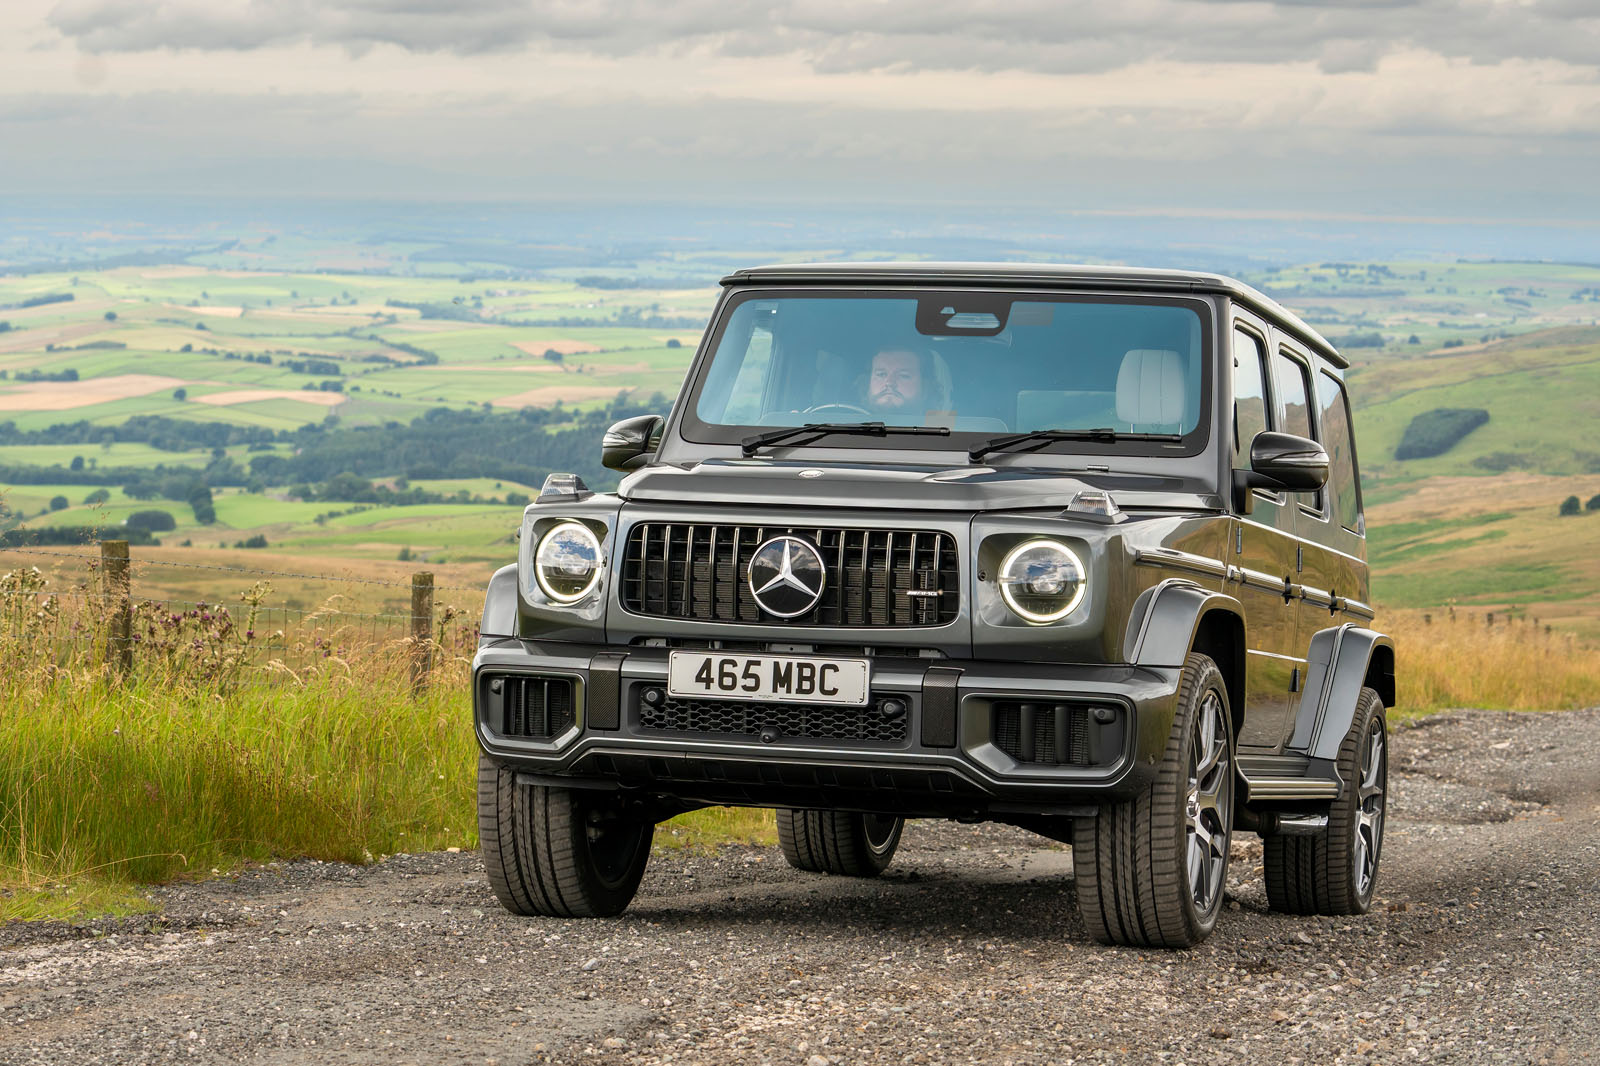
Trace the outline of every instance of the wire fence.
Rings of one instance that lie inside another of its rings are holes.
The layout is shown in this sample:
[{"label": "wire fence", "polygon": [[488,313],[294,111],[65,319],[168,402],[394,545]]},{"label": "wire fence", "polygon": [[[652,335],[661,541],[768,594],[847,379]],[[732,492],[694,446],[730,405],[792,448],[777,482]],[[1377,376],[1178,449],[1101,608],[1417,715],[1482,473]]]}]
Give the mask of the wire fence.
[{"label": "wire fence", "polygon": [[[412,572],[404,582],[377,577],[154,558],[129,548],[127,542],[107,541],[84,551],[0,546],[0,664],[51,671],[93,669],[124,677],[139,669],[202,682],[235,683],[247,676],[298,678],[308,669],[350,668],[352,664],[409,670],[414,690],[426,689],[439,665],[466,661],[476,644],[475,612],[438,599],[438,593],[481,595],[481,587],[435,584],[432,571]],[[381,590],[407,590],[404,596],[377,592]],[[287,596],[274,582],[293,588]]]}]

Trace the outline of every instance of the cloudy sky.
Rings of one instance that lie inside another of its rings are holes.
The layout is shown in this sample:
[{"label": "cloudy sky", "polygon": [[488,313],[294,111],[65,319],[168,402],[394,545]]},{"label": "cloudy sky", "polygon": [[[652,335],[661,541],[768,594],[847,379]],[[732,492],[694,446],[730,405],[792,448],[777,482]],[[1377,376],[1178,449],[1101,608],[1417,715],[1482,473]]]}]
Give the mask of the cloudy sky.
[{"label": "cloudy sky", "polygon": [[807,201],[841,203],[970,201],[1065,206],[1088,212],[1280,212],[1287,216],[1494,219],[1591,226],[1600,218],[1600,0],[765,0],[555,0],[5,0],[0,7],[0,194],[149,192],[406,197]]}]

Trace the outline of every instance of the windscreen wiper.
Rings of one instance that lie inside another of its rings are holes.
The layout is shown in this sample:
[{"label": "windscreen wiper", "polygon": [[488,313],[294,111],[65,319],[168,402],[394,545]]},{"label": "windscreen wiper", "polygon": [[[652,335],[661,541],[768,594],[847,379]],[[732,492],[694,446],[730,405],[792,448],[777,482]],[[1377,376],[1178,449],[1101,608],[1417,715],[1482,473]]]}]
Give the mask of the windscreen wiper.
[{"label": "windscreen wiper", "polygon": [[905,426],[889,426],[882,422],[862,422],[858,423],[814,423],[797,426],[785,427],[745,438],[741,443],[743,454],[748,457],[763,447],[808,434],[814,434],[812,439],[800,443],[809,444],[823,436],[834,434],[848,434],[874,436],[886,436],[890,434],[925,435],[948,436],[951,430],[946,427]]},{"label": "windscreen wiper", "polygon": [[1183,440],[1180,434],[1124,433],[1108,428],[1095,428],[1079,430],[1044,429],[992,438],[969,449],[969,461],[976,462],[993,452],[1018,450],[1033,451],[1058,441],[1085,441],[1101,443],[1115,443],[1123,441],[1148,441],[1177,442]]}]

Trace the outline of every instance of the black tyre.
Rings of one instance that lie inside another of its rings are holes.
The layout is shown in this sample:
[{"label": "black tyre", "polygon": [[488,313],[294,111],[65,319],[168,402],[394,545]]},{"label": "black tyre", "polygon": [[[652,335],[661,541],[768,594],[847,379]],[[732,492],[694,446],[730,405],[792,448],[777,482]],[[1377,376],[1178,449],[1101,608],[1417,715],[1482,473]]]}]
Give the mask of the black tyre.
[{"label": "black tyre", "polygon": [[607,917],[621,913],[633,899],[648,861],[655,825],[626,818],[621,810],[609,804],[608,793],[517,784],[513,773],[480,753],[478,792],[480,845],[492,890],[504,906],[515,914],[561,917]]},{"label": "black tyre", "polygon": [[1268,836],[1264,841],[1264,869],[1269,905],[1276,911],[1299,914],[1350,915],[1366,913],[1370,907],[1376,882],[1383,839],[1387,789],[1387,738],[1385,710],[1379,694],[1365,687],[1360,694],[1355,719],[1338,752],[1338,771],[1346,787],[1330,809],[1326,829],[1312,836]]},{"label": "black tyre", "polygon": [[1080,910],[1090,935],[1103,943],[1147,947],[1184,948],[1200,942],[1213,930],[1222,904],[1231,835],[1235,772],[1232,722],[1224,680],[1211,658],[1193,653],[1186,658],[1173,725],[1157,776],[1142,792],[1126,802],[1102,807],[1096,817],[1076,819],[1073,830],[1073,864]]},{"label": "black tyre", "polygon": [[780,847],[788,863],[797,869],[853,877],[876,877],[889,865],[901,839],[903,818],[847,812],[779,809],[776,813]]}]

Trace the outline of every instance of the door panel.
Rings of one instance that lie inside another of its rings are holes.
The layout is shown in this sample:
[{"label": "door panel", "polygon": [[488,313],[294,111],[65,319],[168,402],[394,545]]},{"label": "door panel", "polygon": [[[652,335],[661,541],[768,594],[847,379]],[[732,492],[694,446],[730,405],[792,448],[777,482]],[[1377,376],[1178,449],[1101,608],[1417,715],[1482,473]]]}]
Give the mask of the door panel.
[{"label": "door panel", "polygon": [[[1291,677],[1297,664],[1297,605],[1285,602],[1285,583],[1295,571],[1297,542],[1294,526],[1294,504],[1284,496],[1258,491],[1252,493],[1252,515],[1234,519],[1231,564],[1235,593],[1245,610],[1246,652],[1246,693],[1243,724],[1238,741],[1242,749],[1277,750],[1289,729]],[[1256,433],[1281,424],[1269,391],[1264,327],[1259,332],[1247,326],[1233,331],[1234,469],[1248,469],[1250,443]]]}]

